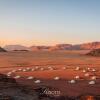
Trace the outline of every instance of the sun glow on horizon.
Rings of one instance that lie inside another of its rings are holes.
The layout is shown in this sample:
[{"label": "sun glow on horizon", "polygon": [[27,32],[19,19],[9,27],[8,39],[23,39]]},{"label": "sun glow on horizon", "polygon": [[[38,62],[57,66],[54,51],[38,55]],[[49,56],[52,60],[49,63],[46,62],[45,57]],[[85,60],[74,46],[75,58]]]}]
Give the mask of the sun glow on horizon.
[{"label": "sun glow on horizon", "polygon": [[[19,45],[28,46],[26,47],[35,46],[33,45],[38,46],[44,46],[42,45],[47,46],[53,46],[57,44],[79,44],[93,42],[97,42],[95,41],[87,41],[89,40],[85,41],[80,41],[82,42],[78,41],[74,42],[75,41],[61,41],[63,42],[59,41],[47,41],[33,40],[29,40],[17,39],[13,39],[9,40],[11,39],[5,39],[7,40],[0,39],[0,46],[5,47],[3,46],[10,45]],[[98,42],[99,42],[99,41],[98,40]]]},{"label": "sun glow on horizon", "polygon": [[70,44],[78,44],[86,42],[96,41],[100,40],[100,27],[99,29],[100,23],[100,1],[98,0],[51,0],[4,0],[0,0],[0,44],[1,46],[13,44],[18,44],[30,46],[33,45],[52,45],[65,43]]}]

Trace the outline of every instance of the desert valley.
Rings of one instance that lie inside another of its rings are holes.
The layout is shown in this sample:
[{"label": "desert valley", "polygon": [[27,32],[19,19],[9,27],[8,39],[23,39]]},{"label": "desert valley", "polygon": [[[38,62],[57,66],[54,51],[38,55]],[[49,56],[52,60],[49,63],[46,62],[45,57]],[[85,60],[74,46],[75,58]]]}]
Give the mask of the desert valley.
[{"label": "desert valley", "polygon": [[[16,80],[17,84],[21,84],[21,85],[30,87],[32,88],[30,89],[35,91],[30,94],[29,95],[30,99],[29,100],[40,100],[41,97],[44,100],[99,100],[100,98],[100,56],[90,55],[92,50],[91,49],[69,50],[68,48],[62,50],[60,45],[59,49],[46,50],[42,49],[29,50],[20,49],[19,50],[18,45],[16,49],[7,51],[8,50],[1,49],[0,56],[0,73],[5,75],[9,78],[12,78]],[[3,89],[3,92],[1,90],[0,93],[2,93],[12,96],[16,95],[16,89],[12,90],[11,88],[10,91],[12,91],[11,93],[7,92],[9,89]],[[90,47],[92,46],[94,51],[96,46],[96,50],[99,50],[99,46],[95,44],[98,42],[93,42],[95,43],[91,43]],[[40,91],[38,95],[34,96],[33,94],[39,89],[43,91],[42,92]],[[25,98],[19,97],[20,99],[17,100],[27,100],[27,99],[26,95]],[[63,48],[67,46],[66,45],[62,44]],[[40,95],[44,91],[47,92]],[[45,91],[46,90],[44,89],[49,89],[49,91]],[[19,93],[18,97],[21,94]],[[37,98],[37,99],[34,98],[37,96]],[[88,98],[92,98],[93,99],[88,99]],[[6,83],[4,82],[4,84],[8,84]],[[40,98],[38,98],[39,95]],[[13,99],[16,100],[18,99]]]},{"label": "desert valley", "polygon": [[0,100],[100,100],[100,0],[0,0]]}]

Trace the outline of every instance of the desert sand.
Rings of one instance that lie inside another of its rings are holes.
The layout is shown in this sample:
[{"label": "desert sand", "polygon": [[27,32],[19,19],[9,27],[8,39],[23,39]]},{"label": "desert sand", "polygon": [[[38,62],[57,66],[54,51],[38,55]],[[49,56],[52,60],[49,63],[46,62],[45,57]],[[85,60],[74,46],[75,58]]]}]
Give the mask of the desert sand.
[{"label": "desert sand", "polygon": [[[48,51],[26,52],[17,51],[0,53],[0,73],[8,75],[7,74],[7,73],[12,72],[9,77],[11,77],[15,78],[16,76],[21,76],[17,78],[16,78],[17,82],[21,84],[32,86],[33,86],[33,88],[41,86],[47,86],[52,87],[56,90],[60,91],[60,95],[63,96],[63,95],[72,96],[76,96],[88,94],[91,95],[100,95],[100,57],[87,56],[83,54],[85,54],[90,51],[84,50],[74,50],[70,51]],[[90,81],[94,81],[96,83],[94,84],[89,84]],[[70,83],[71,80],[75,80],[75,83]],[[34,77],[31,79],[26,79],[30,76],[30,77]],[[90,79],[94,77],[92,76],[96,76],[96,79]],[[40,82],[34,83],[37,81],[35,80],[40,80]],[[85,74],[87,74],[88,72],[89,76]],[[79,76],[79,78],[78,78],[75,76]],[[86,72],[82,71],[85,70]]]}]

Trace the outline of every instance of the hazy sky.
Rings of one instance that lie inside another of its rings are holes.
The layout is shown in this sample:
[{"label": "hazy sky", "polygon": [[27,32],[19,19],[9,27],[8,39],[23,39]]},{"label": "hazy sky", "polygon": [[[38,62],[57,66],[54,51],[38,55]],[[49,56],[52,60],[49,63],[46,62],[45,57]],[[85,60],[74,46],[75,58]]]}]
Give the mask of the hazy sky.
[{"label": "hazy sky", "polygon": [[95,41],[99,41],[100,39],[100,0],[0,0],[0,45],[11,44],[22,44],[26,45],[43,44],[47,44],[49,45],[59,43],[78,43]]}]

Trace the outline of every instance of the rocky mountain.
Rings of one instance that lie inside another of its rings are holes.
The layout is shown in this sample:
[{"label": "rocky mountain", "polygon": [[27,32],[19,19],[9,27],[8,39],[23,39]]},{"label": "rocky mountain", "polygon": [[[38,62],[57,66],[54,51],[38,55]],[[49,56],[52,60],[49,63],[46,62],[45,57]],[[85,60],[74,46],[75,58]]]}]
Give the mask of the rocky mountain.
[{"label": "rocky mountain", "polygon": [[45,51],[50,49],[50,46],[31,46],[30,49],[30,51],[38,51],[42,50]]},{"label": "rocky mountain", "polygon": [[6,45],[4,48],[5,50],[10,51],[22,51],[29,50],[29,48],[21,45]]},{"label": "rocky mountain", "polygon": [[94,56],[100,56],[100,49],[95,49],[93,50],[88,53],[87,54],[87,55]]},{"label": "rocky mountain", "polygon": [[70,49],[72,45],[68,44],[58,44],[54,46],[34,46],[30,47],[30,50],[33,51],[41,51],[39,50],[44,51],[49,51],[62,50],[66,50]]},{"label": "rocky mountain", "polygon": [[54,46],[52,46],[48,49],[51,51],[60,50],[68,50],[72,48],[72,45],[70,44],[58,44]]},{"label": "rocky mountain", "polygon": [[57,50],[88,50],[99,49],[100,47],[100,42],[90,42],[90,43],[76,44],[77,45],[67,44],[60,44],[55,46],[56,49],[57,47]]},{"label": "rocky mountain", "polygon": [[89,49],[87,50],[99,49],[100,47],[100,42],[92,42],[90,43],[81,44],[80,46],[80,49]]},{"label": "rocky mountain", "polygon": [[52,46],[35,46],[27,47],[20,45],[8,45],[4,47],[5,50],[10,51],[28,51],[26,50],[33,51],[50,51],[63,50],[88,50],[99,49],[100,47],[100,42],[90,42],[90,43],[76,44],[75,45],[69,44],[59,44]]},{"label": "rocky mountain", "polygon": [[[65,50],[69,50],[67,49],[72,50],[88,50],[99,49],[100,47],[100,42],[89,42],[91,43],[86,43],[73,45],[69,44],[70,45],[67,44],[63,45],[65,44],[60,44],[60,49],[62,46],[63,48],[61,49]],[[58,46],[59,48],[59,45],[57,45]]]},{"label": "rocky mountain", "polygon": [[72,44],[57,44],[56,47],[58,47],[60,49],[64,50],[71,49],[72,48]]}]

